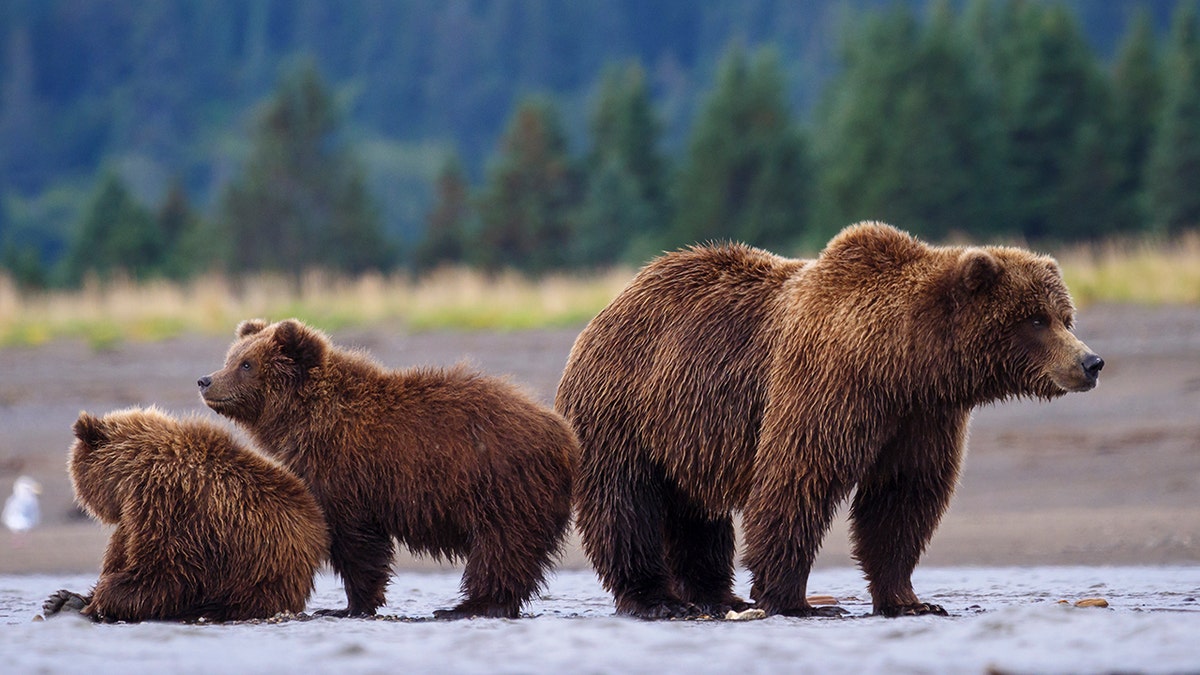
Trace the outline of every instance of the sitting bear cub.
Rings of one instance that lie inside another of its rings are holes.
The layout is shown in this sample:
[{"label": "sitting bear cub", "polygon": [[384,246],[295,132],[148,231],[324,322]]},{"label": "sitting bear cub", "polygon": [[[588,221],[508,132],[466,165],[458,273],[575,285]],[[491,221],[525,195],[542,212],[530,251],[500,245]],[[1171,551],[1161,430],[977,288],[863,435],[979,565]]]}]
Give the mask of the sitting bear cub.
[{"label": "sitting bear cub", "polygon": [[198,418],[174,419],[154,408],[133,408],[98,417],[82,412],[74,426],[76,439],[70,452],[69,471],[78,503],[97,520],[117,526],[111,536],[97,584],[88,597],[61,590],[45,603],[47,616],[68,607],[101,621],[198,620],[229,621],[271,617],[281,612],[301,613],[313,588],[315,570],[328,553],[326,526],[317,504],[302,482],[279,464],[242,446],[228,430]]}]

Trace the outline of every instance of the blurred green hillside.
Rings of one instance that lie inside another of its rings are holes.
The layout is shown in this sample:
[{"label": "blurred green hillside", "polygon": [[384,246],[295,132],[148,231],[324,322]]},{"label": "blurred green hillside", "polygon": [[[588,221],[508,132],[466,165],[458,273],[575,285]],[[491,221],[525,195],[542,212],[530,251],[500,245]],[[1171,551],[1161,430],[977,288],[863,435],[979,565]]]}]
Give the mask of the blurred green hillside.
[{"label": "blurred green hillside", "polygon": [[0,267],[23,288],[77,286],[96,276],[189,279],[211,272],[284,274],[295,282],[312,267],[348,274],[457,265],[537,273],[639,262],[657,251],[701,240],[734,238],[784,251],[811,249],[848,221],[882,219],[932,239],[1075,241],[1144,233],[1170,237],[1200,224],[1200,50],[1195,3],[993,0],[887,2],[862,0],[645,0],[509,1],[265,0],[10,0],[0,5]]}]

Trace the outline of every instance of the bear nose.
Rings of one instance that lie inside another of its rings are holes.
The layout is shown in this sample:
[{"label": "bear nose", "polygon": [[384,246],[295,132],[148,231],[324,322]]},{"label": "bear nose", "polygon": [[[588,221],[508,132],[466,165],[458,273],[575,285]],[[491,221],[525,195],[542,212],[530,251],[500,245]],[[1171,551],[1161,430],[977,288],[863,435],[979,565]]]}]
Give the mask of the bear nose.
[{"label": "bear nose", "polygon": [[202,389],[207,389],[212,383],[212,378],[209,376],[204,376],[199,378],[197,382],[198,386]]},{"label": "bear nose", "polygon": [[1088,354],[1083,360],[1081,365],[1084,370],[1087,377],[1093,380],[1097,378],[1105,363],[1101,357],[1095,354]]}]

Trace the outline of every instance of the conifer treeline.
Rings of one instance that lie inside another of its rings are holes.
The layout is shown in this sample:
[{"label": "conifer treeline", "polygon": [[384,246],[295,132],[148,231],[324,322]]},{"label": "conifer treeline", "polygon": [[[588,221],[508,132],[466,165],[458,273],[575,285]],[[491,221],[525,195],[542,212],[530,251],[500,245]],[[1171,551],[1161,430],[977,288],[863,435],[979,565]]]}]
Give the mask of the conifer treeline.
[{"label": "conifer treeline", "polygon": [[886,220],[933,240],[960,234],[976,239],[1077,240],[1140,232],[1171,233],[1200,224],[1200,45],[1195,3],[1180,3],[1167,38],[1158,40],[1144,14],[1131,23],[1113,62],[1104,64],[1088,45],[1074,16],[1062,3],[974,0],[959,12],[943,1],[921,16],[907,4],[859,16],[845,36],[840,69],[804,123],[791,108],[779,51],[733,44],[726,50],[679,157],[664,151],[662,116],[638,61],[610,65],[600,79],[588,115],[587,148],[573,152],[555,99],[543,94],[518,101],[481,183],[473,185],[461,159],[450,157],[431,188],[435,199],[422,238],[405,248],[385,235],[379,210],[330,90],[311,63],[292,70],[258,118],[251,151],[210,214],[202,218],[177,184],[156,214],[135,201],[114,172],[104,174],[78,229],[53,268],[18,247],[5,246],[2,264],[26,283],[76,283],[88,273],[104,274],[119,266],[137,277],[162,275],[183,278],[204,270],[291,272],[310,265],[352,273],[405,265],[420,270],[448,263],[534,271],[641,262],[658,251],[711,239],[735,239],[783,251],[816,246],[844,224],[864,218]]}]

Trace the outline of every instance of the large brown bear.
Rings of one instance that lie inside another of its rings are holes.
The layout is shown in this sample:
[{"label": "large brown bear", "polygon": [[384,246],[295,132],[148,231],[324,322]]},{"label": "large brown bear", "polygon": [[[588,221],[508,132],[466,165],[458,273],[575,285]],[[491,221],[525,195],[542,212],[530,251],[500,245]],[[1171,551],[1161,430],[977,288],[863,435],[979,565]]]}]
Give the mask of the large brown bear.
[{"label": "large brown bear", "polygon": [[204,619],[220,621],[266,618],[282,612],[302,612],[313,587],[314,573],[328,553],[326,524],[316,502],[300,480],[277,463],[240,445],[230,431],[201,418],[174,419],[154,408],[115,411],[99,418],[82,412],[74,425],[75,439],[68,462],[77,502],[100,522],[116,525],[104,557],[100,577],[89,597],[61,590],[46,603],[47,614],[69,607],[101,621],[188,620]]},{"label": "large brown bear", "polygon": [[920,602],[911,587],[911,573],[946,507],[957,482],[972,407],[1016,396],[1050,398],[1095,387],[1103,361],[1071,334],[1074,308],[1055,260],[1015,248],[931,247],[885,224],[863,223],[847,228],[814,260],[792,260],[742,245],[699,247],[665,255],[647,265],[623,292],[587,326],[576,341],[558,391],[556,407],[573,425],[582,446],[576,516],[584,547],[621,612],[652,619],[745,606],[732,592],[735,509],[743,513],[745,564],[753,574],[751,597],[767,613],[803,616],[841,611],[813,609],[805,599],[809,570],[839,503],[854,493],[851,514],[854,553],[868,579],[876,614],[945,613],[940,607]]},{"label": "large brown bear", "polygon": [[331,564],[344,581],[349,606],[335,615],[372,615],[384,602],[396,537],[412,551],[449,559],[466,558],[462,587],[466,597],[456,608],[435,613],[440,619],[474,616],[516,617],[525,601],[538,590],[560,550],[570,517],[572,483],[580,449],[566,421],[506,382],[470,372],[464,368],[387,371],[363,353],[335,348],[324,334],[293,319],[270,325],[255,319],[239,325],[224,368],[198,381],[203,399],[212,409],[241,423],[261,445],[306,481],[324,510],[331,531]]}]

